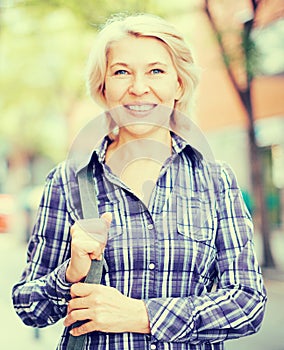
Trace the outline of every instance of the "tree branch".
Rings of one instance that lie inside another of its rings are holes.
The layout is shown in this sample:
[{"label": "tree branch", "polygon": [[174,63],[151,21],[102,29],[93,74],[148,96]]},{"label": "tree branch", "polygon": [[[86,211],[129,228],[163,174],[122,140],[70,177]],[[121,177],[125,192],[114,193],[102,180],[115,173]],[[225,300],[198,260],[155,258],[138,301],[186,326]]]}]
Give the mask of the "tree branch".
[{"label": "tree branch", "polygon": [[258,6],[261,2],[261,0],[251,0],[251,2],[253,7],[253,11],[255,14]]},{"label": "tree branch", "polygon": [[221,34],[213,17],[209,7],[209,0],[205,0],[204,3],[204,10],[210,23],[213,30],[216,35],[216,38],[218,42],[220,48],[223,61],[227,69],[226,69],[232,84],[236,92],[238,93],[239,97],[245,106],[245,102],[243,94],[239,85],[238,84],[236,79],[230,66],[226,61],[225,57],[227,57],[227,53],[225,47],[223,43]]}]

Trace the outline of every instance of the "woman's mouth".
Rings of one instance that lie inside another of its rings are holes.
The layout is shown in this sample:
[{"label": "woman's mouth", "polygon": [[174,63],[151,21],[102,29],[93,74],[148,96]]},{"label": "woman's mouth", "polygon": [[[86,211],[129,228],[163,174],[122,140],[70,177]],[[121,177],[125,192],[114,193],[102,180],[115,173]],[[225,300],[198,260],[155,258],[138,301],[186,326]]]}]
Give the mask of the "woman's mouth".
[{"label": "woman's mouth", "polygon": [[131,114],[135,116],[144,116],[148,115],[148,113],[152,111],[156,108],[157,104],[127,104],[123,106],[128,110],[132,112]]}]

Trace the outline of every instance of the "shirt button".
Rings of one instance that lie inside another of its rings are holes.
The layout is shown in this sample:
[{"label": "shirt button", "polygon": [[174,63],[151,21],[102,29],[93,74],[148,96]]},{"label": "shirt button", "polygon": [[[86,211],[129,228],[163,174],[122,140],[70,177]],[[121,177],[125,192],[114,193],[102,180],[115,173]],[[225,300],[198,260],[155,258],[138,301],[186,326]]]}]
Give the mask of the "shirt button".
[{"label": "shirt button", "polygon": [[156,269],[155,268],[155,264],[154,263],[150,263],[149,266],[148,266],[150,270]]},{"label": "shirt button", "polygon": [[154,225],[152,224],[148,224],[147,227],[150,231],[151,230],[154,228]]},{"label": "shirt button", "polygon": [[150,348],[151,350],[155,350],[157,348],[155,344],[151,344]]}]

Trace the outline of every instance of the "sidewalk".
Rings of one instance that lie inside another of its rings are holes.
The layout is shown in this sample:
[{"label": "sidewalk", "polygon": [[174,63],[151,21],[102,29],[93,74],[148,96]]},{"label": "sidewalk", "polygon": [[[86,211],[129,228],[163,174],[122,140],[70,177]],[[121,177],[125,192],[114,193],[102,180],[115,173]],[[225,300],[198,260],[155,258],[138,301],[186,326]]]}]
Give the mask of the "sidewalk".
[{"label": "sidewalk", "polygon": [[[268,300],[264,320],[261,329],[257,334],[248,337],[226,342],[226,350],[284,350],[284,332],[283,328],[284,322],[284,244],[284,232],[276,231],[271,234],[271,246],[277,269],[273,270],[267,269],[262,269],[268,296]],[[255,234],[255,242],[259,263],[262,264],[262,253],[261,238],[259,234]]]},{"label": "sidewalk", "polygon": [[266,277],[265,282],[268,295],[268,301],[265,315],[262,327],[258,333],[248,337],[226,342],[226,350],[284,350],[284,332],[283,328],[284,320],[284,281],[268,280]]},{"label": "sidewalk", "polygon": [[[0,323],[0,350],[17,350],[21,349],[38,350],[54,350],[59,339],[63,328],[62,321],[52,326],[39,330],[39,338],[36,338],[36,334],[35,329],[25,326],[18,317],[13,309],[11,301],[11,289],[13,284],[18,280],[25,262],[26,247],[15,234],[0,234],[0,308],[1,312]],[[266,313],[262,328],[258,334],[248,337],[226,342],[226,350],[284,350],[284,332],[283,328],[284,322],[284,275],[280,276],[274,272],[265,271],[265,282],[268,293],[268,301]],[[283,259],[284,255],[284,234],[273,238],[273,248],[277,257],[277,263],[284,267]],[[258,239],[256,239],[257,251],[260,251]]]},{"label": "sidewalk", "polygon": [[30,327],[25,326],[15,312],[12,305],[11,296],[11,290],[14,283],[19,280],[19,277],[25,263],[25,245],[18,240],[13,234],[0,234],[0,311],[1,315],[0,320],[0,350],[17,350],[21,349],[36,350],[50,350],[55,349],[63,327],[61,323],[52,326],[38,331],[39,338],[36,338],[37,330]]}]

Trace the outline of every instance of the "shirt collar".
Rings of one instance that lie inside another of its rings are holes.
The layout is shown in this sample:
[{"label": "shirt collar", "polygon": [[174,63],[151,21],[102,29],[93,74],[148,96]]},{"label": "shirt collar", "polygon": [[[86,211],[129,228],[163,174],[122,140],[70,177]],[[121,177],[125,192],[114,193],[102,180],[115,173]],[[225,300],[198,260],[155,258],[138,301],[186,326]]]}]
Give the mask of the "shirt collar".
[{"label": "shirt collar", "polygon": [[76,160],[72,154],[71,158],[73,156],[73,162],[76,174],[88,165],[89,165],[94,155],[95,155],[99,162],[102,163],[104,162],[107,148],[111,141],[109,137],[105,136],[101,142],[87,153],[76,155]]},{"label": "shirt collar", "polygon": [[[104,163],[106,151],[111,139],[107,135],[112,131],[114,126],[107,117],[106,112],[100,116],[89,123],[78,136],[71,148],[68,159],[72,161],[76,173],[90,163],[93,155],[96,155],[99,162]],[[173,140],[172,145],[174,153],[180,153],[183,151],[191,158],[189,159],[196,161],[204,158],[210,161],[214,161],[214,156],[208,143],[204,135],[197,125],[189,118],[183,115],[182,113],[175,111],[175,116],[171,121],[170,126],[170,130]]]},{"label": "shirt collar", "polygon": [[[107,148],[111,142],[110,136],[105,136],[102,141],[87,154],[84,154],[76,160],[75,165],[75,170],[76,174],[90,163],[92,158],[95,154],[97,158],[100,163],[104,163],[105,159],[106,153]],[[198,151],[188,144],[188,142],[178,135],[171,131],[172,141],[172,145],[173,153],[178,154],[184,152],[188,155],[193,162],[202,159],[202,155]]]},{"label": "shirt collar", "polygon": [[203,158],[202,154],[196,149],[190,145],[187,141],[180,136],[172,132],[171,131],[172,137],[172,144],[173,152],[178,154],[183,152],[189,157],[195,167],[196,163],[197,165],[197,162],[202,160]]}]

